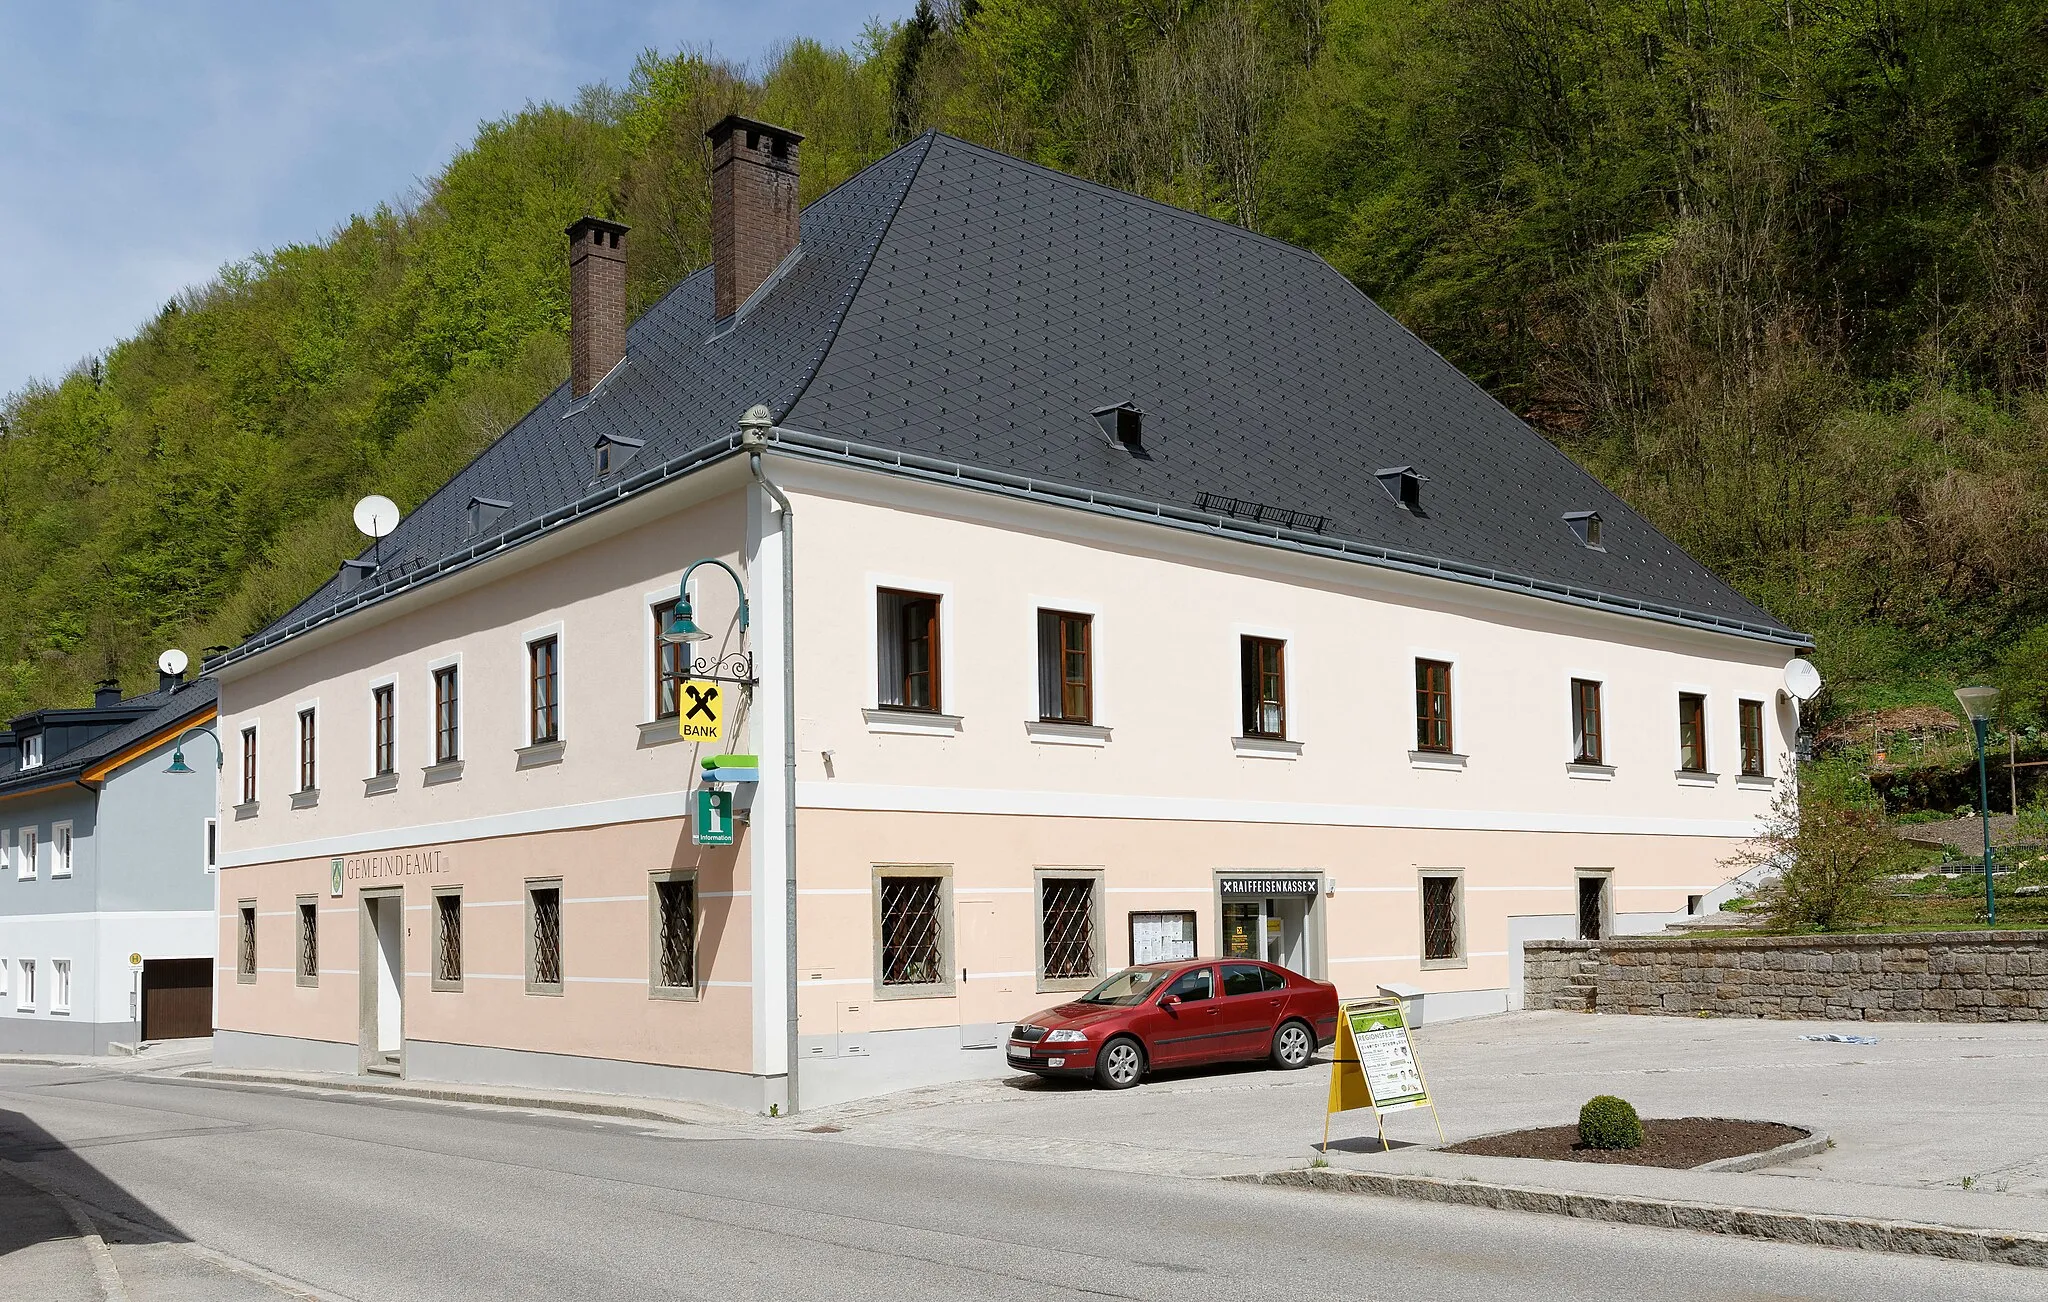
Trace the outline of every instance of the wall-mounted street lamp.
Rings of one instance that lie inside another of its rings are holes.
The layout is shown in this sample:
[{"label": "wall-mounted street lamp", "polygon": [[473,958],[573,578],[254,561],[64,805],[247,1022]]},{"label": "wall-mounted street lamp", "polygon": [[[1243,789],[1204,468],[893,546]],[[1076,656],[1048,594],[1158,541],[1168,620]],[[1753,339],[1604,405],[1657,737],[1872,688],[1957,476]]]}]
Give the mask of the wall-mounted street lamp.
[{"label": "wall-mounted street lamp", "polygon": [[1973,728],[1980,779],[1979,811],[1983,834],[1983,868],[1987,914],[1987,926],[1995,926],[1995,897],[1993,887],[1993,857],[1989,822],[1986,747],[1989,724],[1998,694],[1998,689],[1984,686],[1958,688],[1954,692]]},{"label": "wall-mounted street lamp", "polygon": [[201,726],[189,729],[179,737],[174,745],[174,752],[171,762],[163,772],[174,774],[189,774],[195,771],[185,761],[182,751],[182,742],[196,734],[202,735],[214,741],[216,748],[216,772],[224,768],[224,754],[218,736],[211,729]]},{"label": "wall-mounted street lamp", "polygon": [[711,557],[693,562],[685,571],[680,585],[679,598],[675,605],[668,625],[661,635],[663,641],[674,645],[709,640],[713,634],[700,628],[694,621],[692,604],[689,597],[689,583],[692,575],[701,566],[712,565],[725,571],[732,578],[738,597],[738,627],[743,634],[748,628],[750,617],[744,585],[736,571],[723,561]]}]

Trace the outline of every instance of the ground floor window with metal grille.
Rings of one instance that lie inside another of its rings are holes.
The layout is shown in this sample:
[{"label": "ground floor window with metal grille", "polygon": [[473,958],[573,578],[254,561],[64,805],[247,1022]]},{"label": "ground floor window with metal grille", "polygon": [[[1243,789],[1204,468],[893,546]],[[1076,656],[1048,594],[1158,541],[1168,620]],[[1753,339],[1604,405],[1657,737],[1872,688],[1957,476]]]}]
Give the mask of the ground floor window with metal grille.
[{"label": "ground floor window with metal grille", "polygon": [[440,990],[461,990],[463,973],[462,924],[462,900],[459,890],[443,889],[434,894],[433,973],[432,989]]},{"label": "ground floor window with metal grille", "polygon": [[562,893],[560,880],[529,883],[527,889],[528,934],[526,988],[529,993],[560,994],[563,984],[562,935]]},{"label": "ground floor window with metal grille", "polygon": [[687,874],[663,873],[653,879],[651,903],[653,982],[656,993],[668,995],[693,994],[696,988],[694,955],[696,891],[694,879]]},{"label": "ground floor window with metal grille", "polygon": [[255,900],[241,901],[238,907],[238,939],[237,972],[239,981],[251,982],[255,981],[257,968],[256,927],[257,910]]},{"label": "ground floor window with metal grille", "polygon": [[1098,876],[1043,873],[1039,876],[1039,976],[1042,983],[1091,983],[1102,975],[1099,921],[1100,880]]},{"label": "ground floor window with metal grille", "polygon": [[1583,873],[1577,879],[1579,938],[1586,940],[1600,940],[1606,936],[1608,913],[1608,876],[1600,873]]},{"label": "ground floor window with metal grille", "polygon": [[1462,909],[1462,877],[1455,873],[1424,873],[1421,879],[1423,942],[1422,958],[1425,964],[1462,964],[1465,958]]},{"label": "ground floor window with metal grille", "polygon": [[877,886],[878,987],[883,995],[948,994],[952,992],[950,953],[948,879],[939,873],[880,873]]},{"label": "ground floor window with metal grille", "polygon": [[297,901],[297,976],[300,985],[316,985],[319,972],[317,902],[314,898],[306,897]]}]

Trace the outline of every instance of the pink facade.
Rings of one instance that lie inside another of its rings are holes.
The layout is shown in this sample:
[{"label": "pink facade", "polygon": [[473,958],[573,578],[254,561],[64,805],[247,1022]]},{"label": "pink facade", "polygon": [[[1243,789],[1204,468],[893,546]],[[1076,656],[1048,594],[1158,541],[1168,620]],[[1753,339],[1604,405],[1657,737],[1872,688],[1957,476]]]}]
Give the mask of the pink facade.
[{"label": "pink facade", "polygon": [[[1391,984],[1422,990],[1425,1018],[1494,1012],[1514,1003],[1519,940],[1576,934],[1589,899],[1605,929],[1652,929],[1725,887],[1724,860],[1769,808],[1797,717],[1779,692],[1785,645],[1164,527],[768,454],[764,468],[792,497],[795,525],[799,1073],[806,1104],[1002,1069],[996,1029],[1131,961],[1133,948],[1186,938],[1205,954],[1250,945],[1361,995]],[[239,737],[257,730],[257,799],[223,830],[222,955],[239,955],[243,901],[255,902],[255,970],[223,957],[219,1017],[224,1061],[385,1070],[392,990],[382,992],[366,892],[399,891],[402,961],[385,964],[403,1016],[388,1070],[697,1097],[762,1108],[785,1098],[786,969],[781,787],[781,520],[768,496],[731,460],[265,651],[221,672],[226,805],[240,800]],[[724,575],[698,570],[696,619],[720,638],[697,654],[752,651],[756,676],[724,748],[759,754],[764,779],[732,848],[693,847],[687,823],[701,749],[657,719],[653,603],[673,599],[682,568],[698,556],[726,559],[745,577],[755,623],[742,640]],[[1085,723],[1045,719],[1044,610],[1088,628]],[[1284,707],[1275,736],[1244,735],[1244,639],[1284,646]],[[689,881],[693,955],[685,992],[662,970],[663,882]],[[1417,660],[1447,666],[1448,749],[1418,748]],[[559,741],[534,742],[531,644],[557,639]],[[459,665],[461,734],[455,770],[437,760],[436,671]],[[535,983],[536,885],[556,890],[557,981]],[[438,892],[461,891],[459,989],[437,969]],[[1599,684],[1600,763],[1578,763],[1573,681]],[[396,782],[378,778],[377,691],[395,698]],[[318,917],[318,976],[299,975],[299,904],[310,899]],[[931,654],[930,708],[899,708],[888,695]],[[316,795],[299,794],[304,711],[316,715]],[[908,599],[929,642],[890,650]],[[1703,735],[1681,737],[1681,696],[1700,698]],[[1425,936],[1425,878],[1440,913],[1449,933]],[[349,872],[351,861],[401,864],[396,878]],[[1739,774],[1760,743],[1764,773]]]}]

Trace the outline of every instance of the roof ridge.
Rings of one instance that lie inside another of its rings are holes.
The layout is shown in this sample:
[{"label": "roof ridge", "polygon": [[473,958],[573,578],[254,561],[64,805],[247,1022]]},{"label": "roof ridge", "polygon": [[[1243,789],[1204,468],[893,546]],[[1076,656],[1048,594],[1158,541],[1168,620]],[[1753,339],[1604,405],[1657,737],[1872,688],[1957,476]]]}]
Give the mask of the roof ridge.
[{"label": "roof ridge", "polygon": [[942,133],[929,128],[913,141],[870,164],[841,185],[850,184],[871,168],[921,146],[921,151],[899,186],[887,220],[883,222],[866,249],[857,274],[851,280],[834,313],[829,333],[813,353],[808,366],[774,416],[779,421],[795,409],[818,374],[838,337],[853,303],[857,299],[878,254],[930,154],[931,145]]}]

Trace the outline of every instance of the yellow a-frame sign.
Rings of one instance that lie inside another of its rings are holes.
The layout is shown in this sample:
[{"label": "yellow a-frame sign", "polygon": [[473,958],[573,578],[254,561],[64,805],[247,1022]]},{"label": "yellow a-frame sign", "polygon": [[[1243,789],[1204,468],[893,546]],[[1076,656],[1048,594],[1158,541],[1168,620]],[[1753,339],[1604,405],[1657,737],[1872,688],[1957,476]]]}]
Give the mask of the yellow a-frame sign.
[{"label": "yellow a-frame sign", "polygon": [[1346,1002],[1340,1009],[1332,1065],[1323,1147],[1327,1152],[1330,1115],[1366,1107],[1375,1110],[1383,1149],[1387,1148],[1383,1118],[1389,1112],[1428,1107],[1436,1121],[1440,1142],[1445,1138],[1441,1122],[1428,1091],[1398,997]]}]

